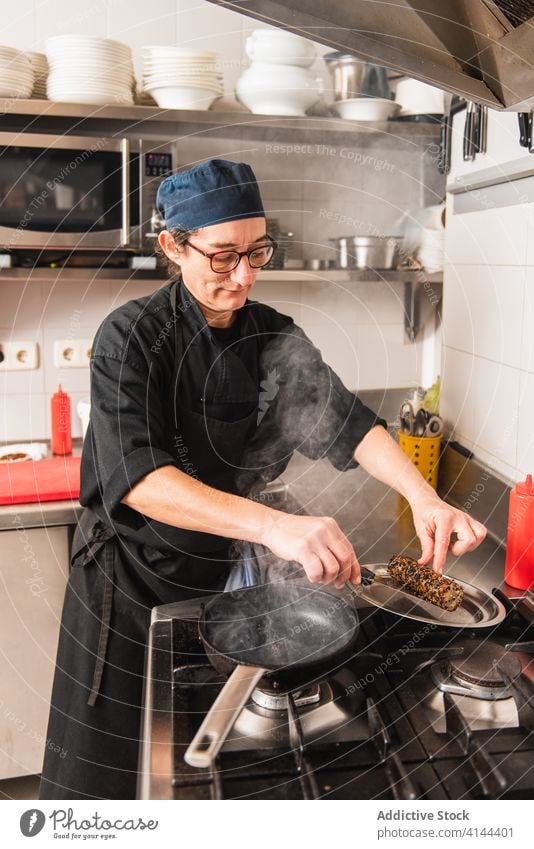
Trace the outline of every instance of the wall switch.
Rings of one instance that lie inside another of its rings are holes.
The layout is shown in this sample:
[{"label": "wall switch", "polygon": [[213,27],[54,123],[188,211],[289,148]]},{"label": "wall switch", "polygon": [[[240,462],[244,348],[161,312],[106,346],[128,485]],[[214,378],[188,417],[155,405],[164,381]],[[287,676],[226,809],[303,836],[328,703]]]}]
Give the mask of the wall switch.
[{"label": "wall switch", "polygon": [[56,368],[81,368],[88,367],[90,362],[92,339],[64,339],[54,341],[54,364]]},{"label": "wall switch", "polygon": [[0,371],[16,371],[37,369],[39,366],[39,347],[37,343],[32,341],[20,341],[0,343]]}]

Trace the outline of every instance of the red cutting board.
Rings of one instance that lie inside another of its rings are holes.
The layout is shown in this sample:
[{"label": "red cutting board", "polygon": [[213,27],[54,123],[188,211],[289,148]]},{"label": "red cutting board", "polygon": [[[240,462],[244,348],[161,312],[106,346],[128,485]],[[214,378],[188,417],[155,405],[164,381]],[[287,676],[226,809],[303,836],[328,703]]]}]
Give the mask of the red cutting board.
[{"label": "red cutting board", "polygon": [[70,499],[78,499],[80,488],[80,457],[67,456],[49,458],[36,461],[29,460],[0,464],[0,505],[42,502]]}]

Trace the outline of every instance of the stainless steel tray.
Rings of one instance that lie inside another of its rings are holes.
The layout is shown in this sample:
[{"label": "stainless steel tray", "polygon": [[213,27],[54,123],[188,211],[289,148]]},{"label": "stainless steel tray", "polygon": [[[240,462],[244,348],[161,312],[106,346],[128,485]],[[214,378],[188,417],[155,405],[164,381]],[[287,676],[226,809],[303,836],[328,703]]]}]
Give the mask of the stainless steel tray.
[{"label": "stainless steel tray", "polygon": [[460,606],[454,611],[450,612],[442,609],[420,598],[405,588],[400,588],[398,583],[387,574],[387,564],[365,564],[366,568],[374,572],[376,577],[373,583],[361,590],[360,597],[368,603],[394,614],[415,620],[447,627],[460,628],[486,628],[496,625],[504,619],[506,611],[501,602],[493,596],[474,586],[455,577],[453,578],[464,589],[464,597]]}]

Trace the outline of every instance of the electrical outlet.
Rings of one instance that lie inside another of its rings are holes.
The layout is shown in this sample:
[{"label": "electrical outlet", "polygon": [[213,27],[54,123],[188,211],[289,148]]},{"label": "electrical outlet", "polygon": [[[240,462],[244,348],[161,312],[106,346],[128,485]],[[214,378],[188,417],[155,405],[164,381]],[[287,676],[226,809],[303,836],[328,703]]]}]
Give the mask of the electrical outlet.
[{"label": "electrical outlet", "polygon": [[54,364],[56,368],[81,368],[88,367],[90,362],[92,339],[65,339],[54,341]]},{"label": "electrical outlet", "polygon": [[16,371],[37,369],[39,366],[39,348],[37,343],[32,341],[24,341],[23,340],[4,343],[0,343],[0,371]]}]

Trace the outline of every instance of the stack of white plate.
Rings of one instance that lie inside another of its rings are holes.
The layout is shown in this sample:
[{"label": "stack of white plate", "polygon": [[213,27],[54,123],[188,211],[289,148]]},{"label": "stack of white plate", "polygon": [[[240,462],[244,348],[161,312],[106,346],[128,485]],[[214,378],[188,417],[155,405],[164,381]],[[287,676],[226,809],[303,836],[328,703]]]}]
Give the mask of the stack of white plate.
[{"label": "stack of white plate", "polygon": [[224,94],[224,85],[222,76],[216,69],[217,53],[210,51],[203,51],[191,48],[168,46],[142,46],[143,70],[142,90],[149,93],[160,107],[166,108],[207,110],[216,98]]},{"label": "stack of white plate", "polygon": [[31,98],[46,99],[47,95],[46,89],[48,73],[49,69],[46,54],[38,52],[27,52],[26,54],[29,58],[34,74],[34,81]]},{"label": "stack of white plate", "polygon": [[14,48],[6,46],[0,46],[0,97],[19,97],[26,98],[30,96],[33,86],[33,82],[34,76],[30,60],[25,53]]},{"label": "stack of white plate", "polygon": [[47,93],[50,100],[65,101],[92,104],[106,104],[111,103],[132,104],[135,81],[131,51],[127,45],[110,39],[80,35],[59,35],[46,40],[46,50],[50,68],[47,85]]}]

